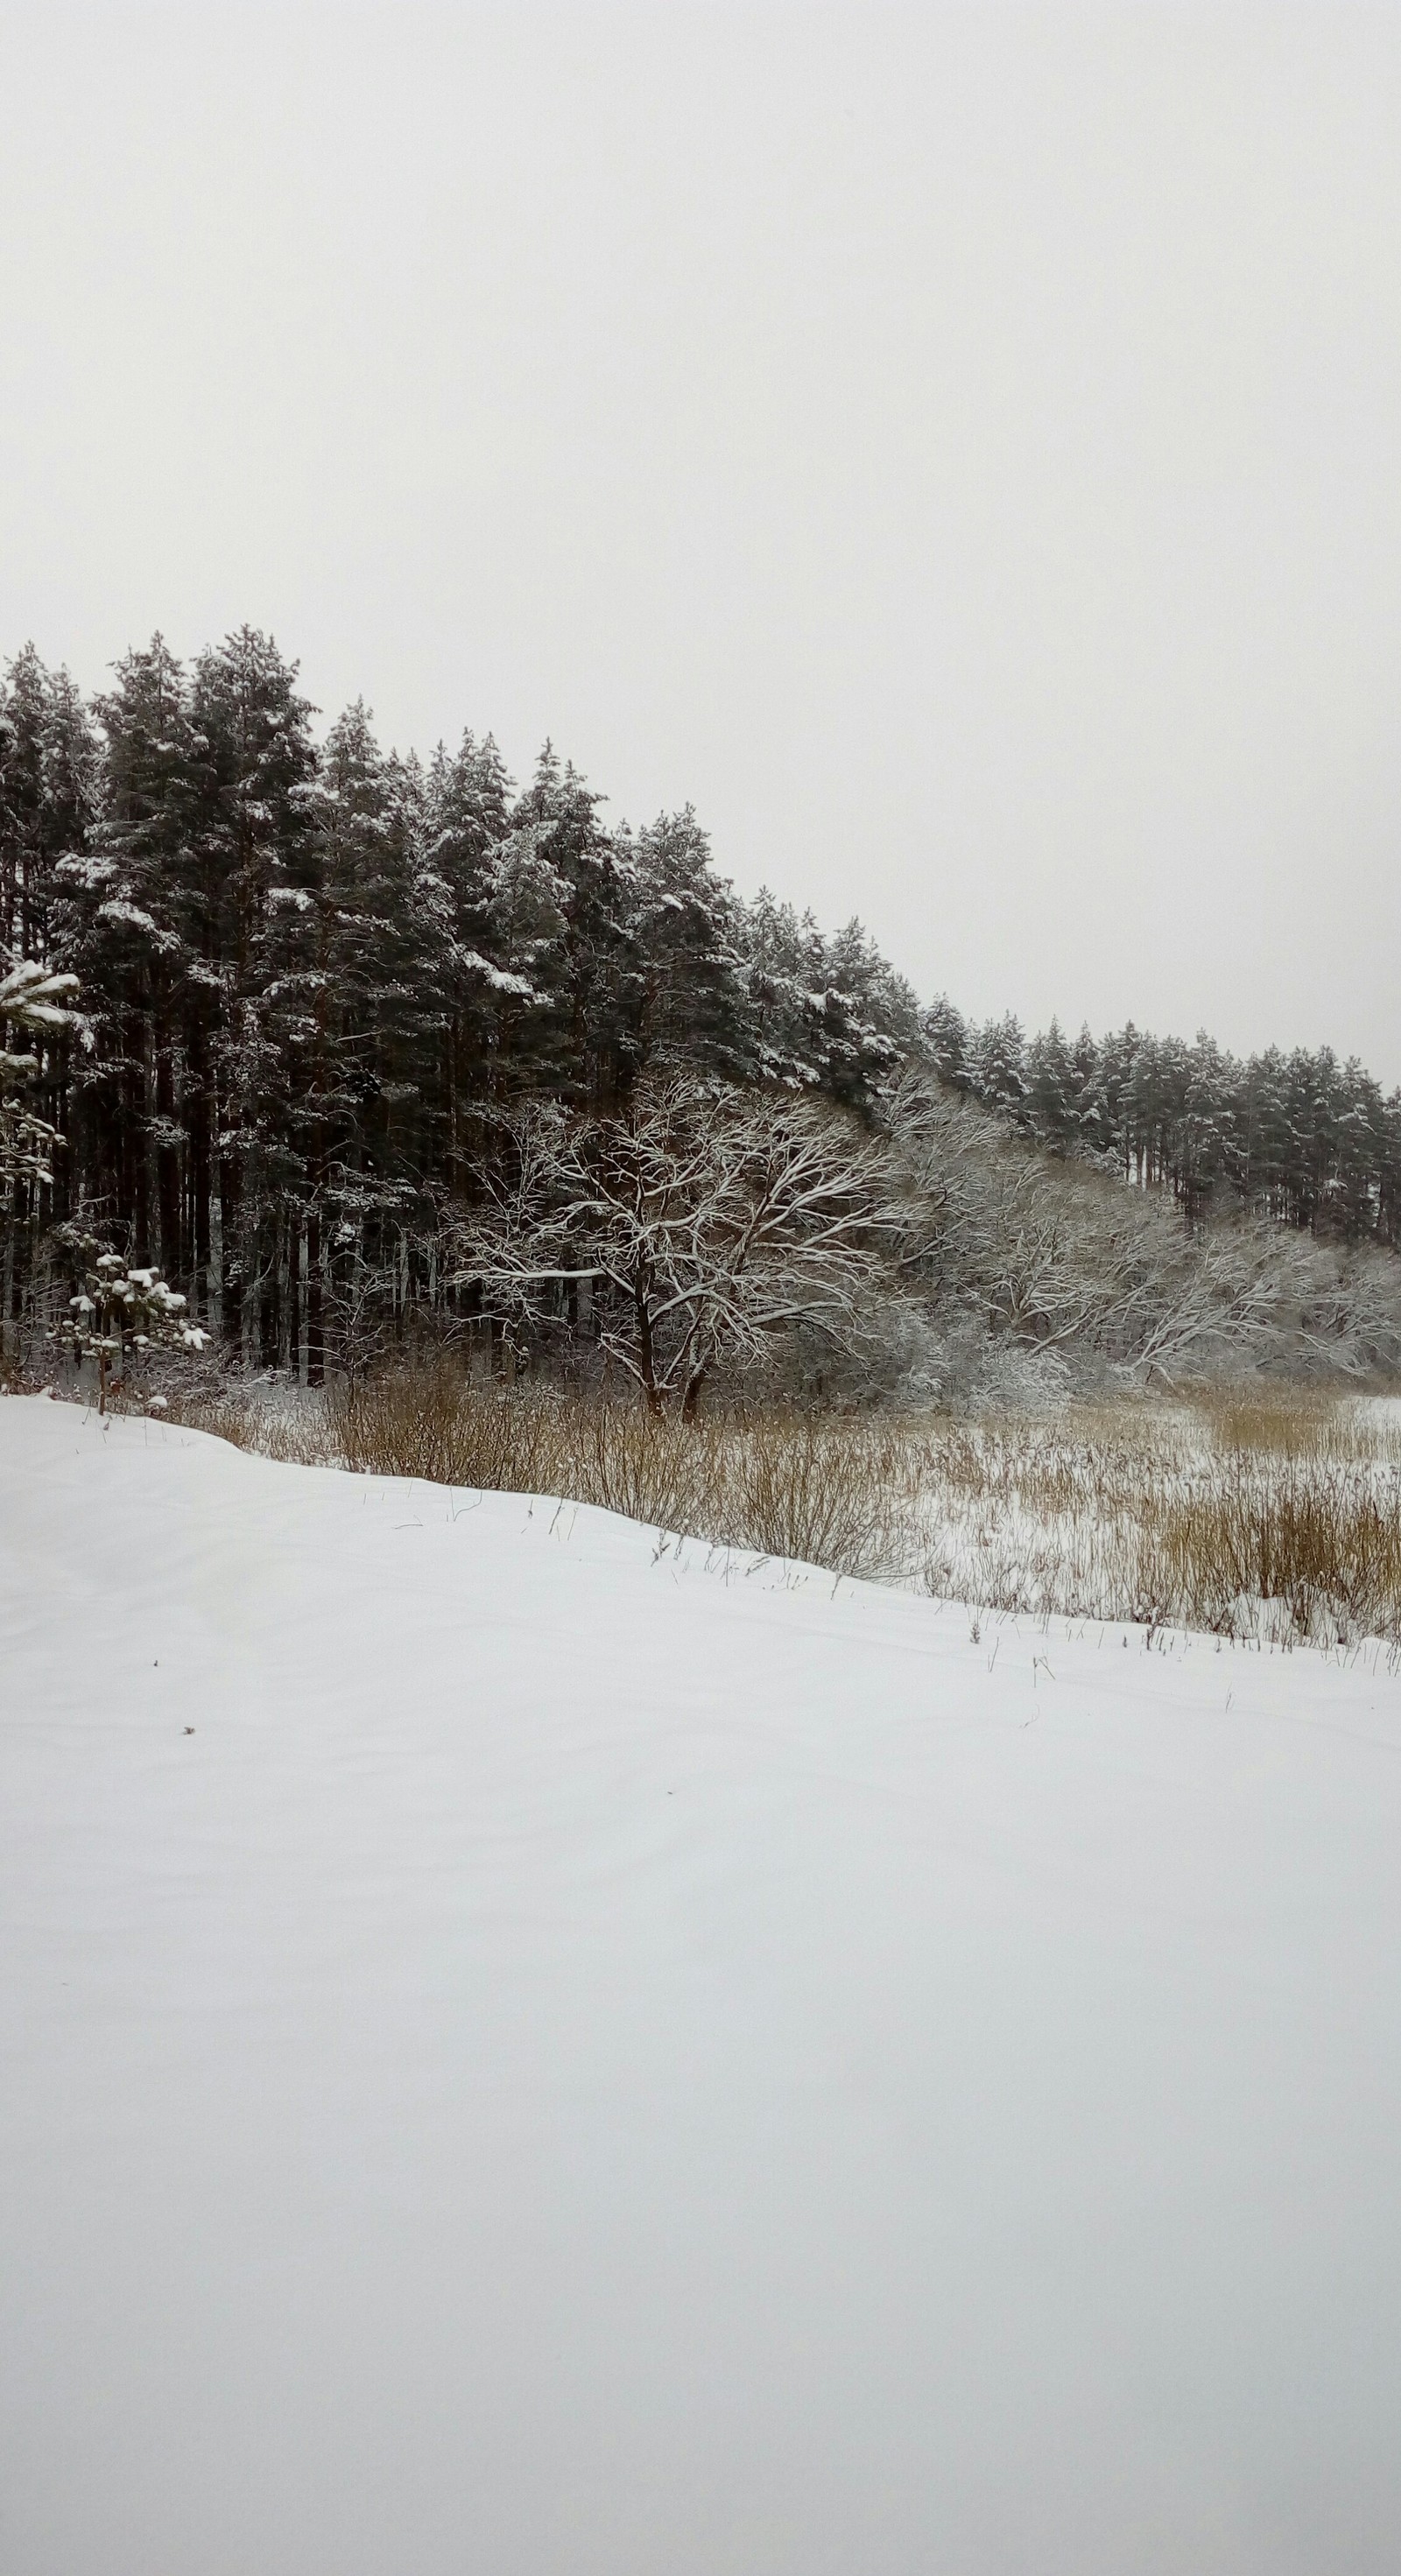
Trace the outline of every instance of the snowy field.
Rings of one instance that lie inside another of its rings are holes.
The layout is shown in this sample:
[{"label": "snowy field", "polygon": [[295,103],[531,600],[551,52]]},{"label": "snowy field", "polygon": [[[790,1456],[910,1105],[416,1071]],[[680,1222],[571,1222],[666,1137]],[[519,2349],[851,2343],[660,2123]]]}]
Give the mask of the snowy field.
[{"label": "snowy field", "polygon": [[1010,1621],[685,1546],[597,1512],[273,1463],[184,1430],[12,1398],[0,1403],[0,1893],[4,1936],[1,2568],[18,2576],[1143,2576],[1391,2576],[1401,2547],[1401,1684],[1382,1655],[1276,1654],[1136,1631]]}]

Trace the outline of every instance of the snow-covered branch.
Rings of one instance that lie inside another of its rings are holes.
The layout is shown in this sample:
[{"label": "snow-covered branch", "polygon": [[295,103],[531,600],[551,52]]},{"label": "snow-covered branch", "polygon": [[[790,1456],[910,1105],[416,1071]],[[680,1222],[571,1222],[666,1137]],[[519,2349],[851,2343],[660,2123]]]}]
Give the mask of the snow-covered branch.
[{"label": "snow-covered branch", "polygon": [[475,1174],[478,1204],[455,1228],[456,1284],[476,1283],[489,1308],[537,1328],[549,1320],[548,1294],[563,1284],[587,1282],[599,1289],[598,1342],[658,1413],[675,1404],[689,1418],[718,1361],[753,1358],[776,1331],[799,1322],[838,1337],[850,1327],[881,1270],[877,1240],[886,1177],[879,1152],[850,1122],[782,1094],[745,1092],[676,1075],[642,1086],[628,1107],[609,1120],[572,1116],[552,1102],[535,1103],[503,1122],[506,1151],[484,1159]]},{"label": "snow-covered branch", "polygon": [[40,1073],[38,1055],[9,1048],[8,1040],[12,1031],[43,1040],[72,1025],[74,1014],[65,1004],[78,987],[76,975],[53,973],[32,960],[19,959],[0,978],[0,1187],[21,1180],[52,1185],[52,1156],[64,1141],[56,1127],[22,1105],[17,1094]]}]

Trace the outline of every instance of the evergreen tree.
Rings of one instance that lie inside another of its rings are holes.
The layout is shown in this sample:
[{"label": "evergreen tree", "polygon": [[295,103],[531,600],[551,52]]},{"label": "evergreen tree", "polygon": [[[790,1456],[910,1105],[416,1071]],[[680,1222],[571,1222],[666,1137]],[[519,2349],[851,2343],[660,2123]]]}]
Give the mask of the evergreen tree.
[{"label": "evergreen tree", "polygon": [[311,708],[295,689],[296,672],[269,638],[246,626],[198,658],[193,675],[191,719],[202,778],[195,844],[203,916],[220,1002],[209,1074],[217,1168],[211,1199],[210,1311],[227,1324],[236,1316],[244,1360],[276,1361],[287,1345],[292,1208],[302,1179],[291,1140],[285,1029],[279,1027],[280,971],[295,971],[302,942],[297,917],[315,897],[318,854],[311,804],[316,759],[310,733]]},{"label": "evergreen tree", "polygon": [[[67,673],[49,673],[30,644],[12,662],[0,691],[0,978],[9,966],[27,972],[67,965],[61,936],[59,875],[66,854],[83,843],[97,802],[93,725]],[[69,1076],[72,1053],[67,1021],[46,1031],[20,1095],[13,1063],[4,1079],[7,1169],[0,1173],[0,1327],[7,1336],[21,1313],[35,1269],[44,1226],[66,1209],[78,1153],[55,1150],[72,1128]],[[0,1045],[16,1053],[13,1019],[0,1029]]]},{"label": "evergreen tree", "polygon": [[692,1067],[738,1081],[751,1075],[757,1044],[750,999],[743,913],[728,882],[713,872],[708,839],[689,805],[679,815],[662,815],[636,838],[620,833],[620,853],[628,863],[634,895],[629,931],[641,964],[634,1049],[639,1068]]},{"label": "evergreen tree", "polygon": [[1038,1137],[1064,1151],[1077,1130],[1076,1105],[1078,1090],[1074,1060],[1057,1020],[1053,1018],[1048,1030],[1037,1035],[1027,1052],[1026,1101],[1028,1114]]},{"label": "evergreen tree", "polygon": [[941,994],[923,1015],[921,1026],[926,1049],[941,1080],[954,1089],[965,1091],[972,1086],[968,1058],[968,1032],[964,1018],[947,996]]},{"label": "evergreen tree", "polygon": [[184,673],[158,635],[147,650],[129,654],[117,667],[114,688],[96,703],[103,734],[100,809],[84,844],[58,862],[62,946],[91,1000],[92,1053],[76,1067],[74,1123],[92,1134],[82,1153],[89,1198],[130,1231],[136,1254],[183,1275],[202,1269],[208,1258],[208,1143],[198,1081],[208,1023],[207,989],[198,976],[203,944],[194,850],[198,781]]},{"label": "evergreen tree", "polygon": [[972,1034],[967,1052],[971,1088],[983,1105],[1011,1116],[1019,1124],[1024,1121],[1029,1090],[1022,1027],[1014,1014],[1008,1012],[1001,1019],[988,1021]]}]

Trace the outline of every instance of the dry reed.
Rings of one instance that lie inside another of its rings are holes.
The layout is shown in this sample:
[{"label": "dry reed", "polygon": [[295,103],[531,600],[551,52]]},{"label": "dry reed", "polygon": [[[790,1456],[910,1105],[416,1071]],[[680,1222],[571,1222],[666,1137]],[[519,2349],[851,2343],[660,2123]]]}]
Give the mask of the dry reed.
[{"label": "dry reed", "polygon": [[1401,1643],[1401,1439],[1386,1412],[1287,1387],[1152,1406],[1141,1400],[1070,1410],[1058,1418],[1001,1416],[979,1421],[776,1410],[717,1414],[692,1426],[650,1418],[637,1407],[545,1391],[484,1389],[448,1365],[359,1380],[299,1401],[227,1396],[180,1417],[271,1456],[465,1487],[558,1496],[710,1543],[920,1588],[1006,1613],[1068,1614],[1327,1643],[1373,1634]]}]

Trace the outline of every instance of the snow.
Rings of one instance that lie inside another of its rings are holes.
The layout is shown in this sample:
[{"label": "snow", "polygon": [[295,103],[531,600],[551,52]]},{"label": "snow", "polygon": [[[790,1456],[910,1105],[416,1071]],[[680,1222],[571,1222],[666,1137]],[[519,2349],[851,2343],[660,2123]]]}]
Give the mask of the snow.
[{"label": "snow", "polygon": [[4,1941],[0,2561],[9,2576],[981,2576],[1357,2576],[1394,2568],[1400,2515],[1401,1685],[1383,1660],[1259,1654],[1088,1626],[999,1624],[926,1601],[672,1545],[604,1514],[271,1464],[173,1426],[0,1401],[0,1894]]}]

